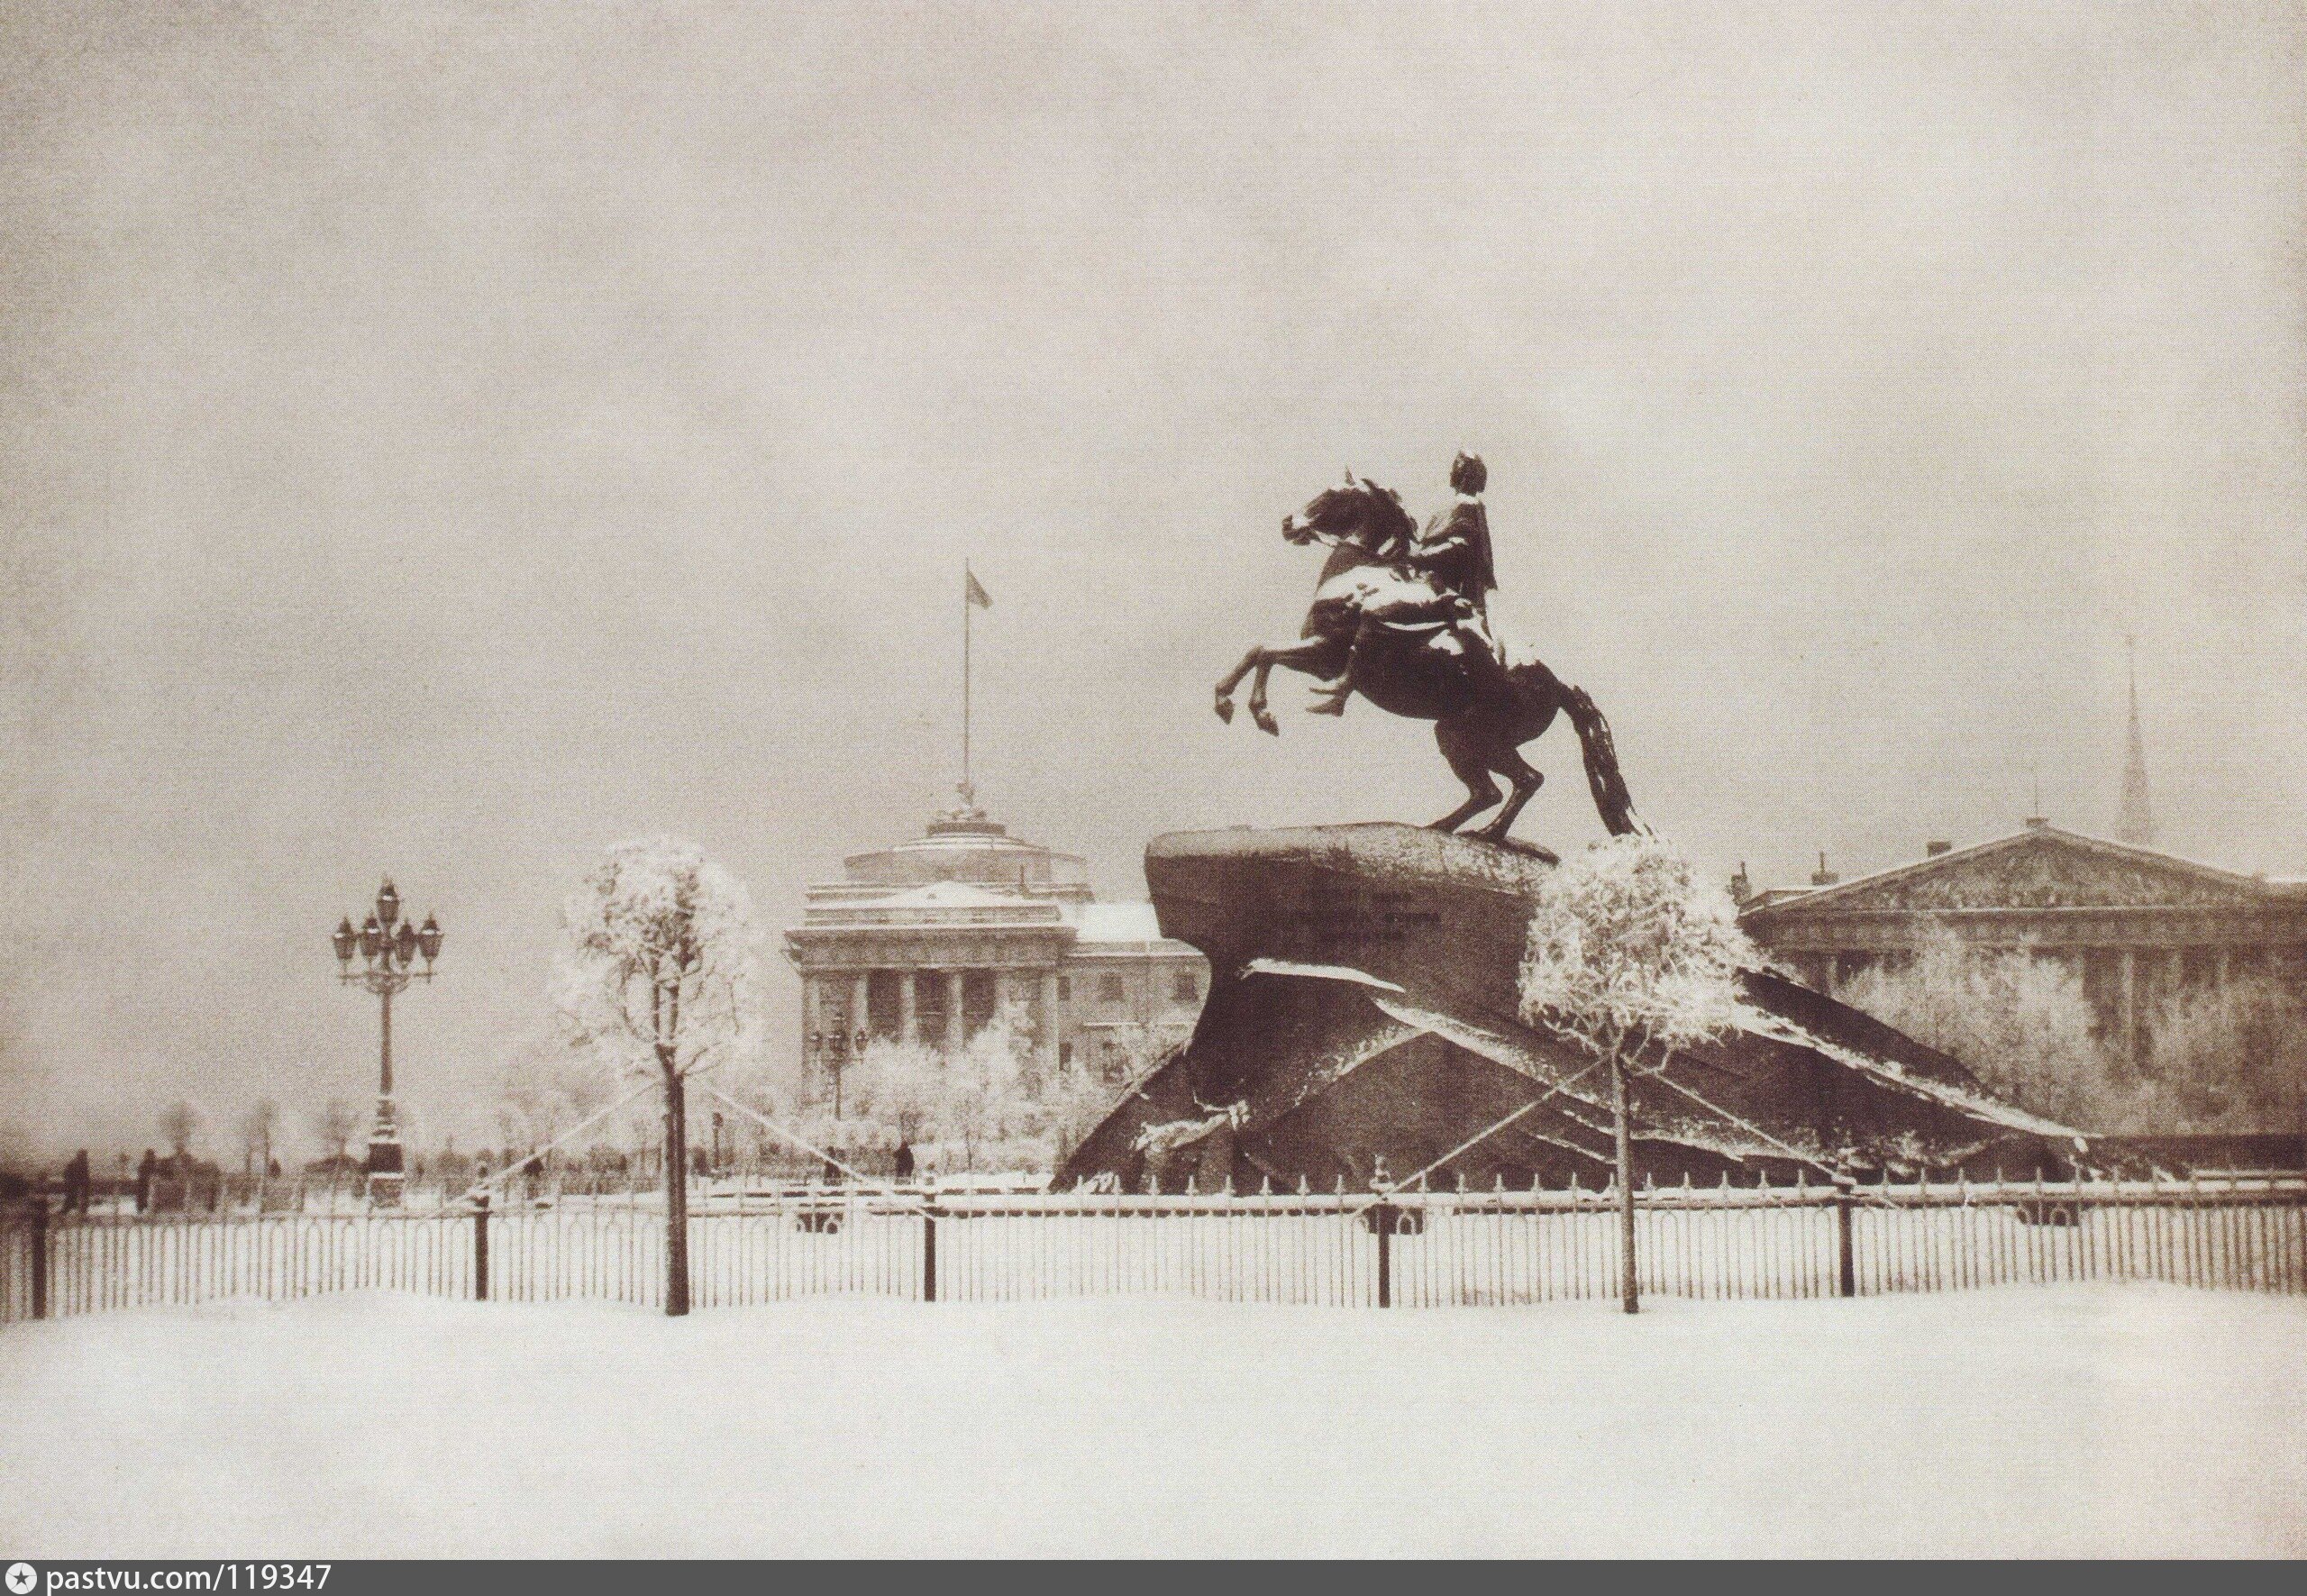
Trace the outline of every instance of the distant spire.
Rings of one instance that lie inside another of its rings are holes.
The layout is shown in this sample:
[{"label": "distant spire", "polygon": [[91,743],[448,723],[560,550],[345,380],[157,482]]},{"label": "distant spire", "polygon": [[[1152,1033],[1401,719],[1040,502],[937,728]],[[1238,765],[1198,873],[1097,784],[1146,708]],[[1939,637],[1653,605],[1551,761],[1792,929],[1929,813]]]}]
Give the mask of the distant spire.
[{"label": "distant spire", "polygon": [[2120,809],[2116,827],[2117,839],[2126,844],[2143,846],[2154,844],[2156,833],[2150,803],[2135,671],[2135,638],[2126,637],[2129,683],[2129,719],[2126,761]]}]

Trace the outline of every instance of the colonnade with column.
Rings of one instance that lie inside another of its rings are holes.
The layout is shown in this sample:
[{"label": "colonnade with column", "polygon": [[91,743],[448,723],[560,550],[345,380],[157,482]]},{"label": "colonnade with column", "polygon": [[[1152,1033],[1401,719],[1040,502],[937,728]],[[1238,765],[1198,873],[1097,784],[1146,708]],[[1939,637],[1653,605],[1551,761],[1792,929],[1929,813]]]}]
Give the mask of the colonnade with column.
[{"label": "colonnade with column", "polygon": [[[895,976],[898,998],[895,1039],[920,1043],[957,1053],[970,1039],[964,1001],[965,979],[973,971],[961,968],[917,968],[895,970],[818,970],[803,975],[803,1028],[806,1049],[814,1036],[821,1048],[829,1036],[886,1038],[892,1034],[872,1024],[871,993],[874,975]],[[1054,966],[1037,969],[997,968],[981,971],[995,979],[994,1008],[1022,998],[1033,1025],[1035,1060],[1045,1074],[1057,1067],[1062,1023],[1059,977]]]},{"label": "colonnade with column", "polygon": [[[1980,941],[1971,945],[1981,957],[2022,953],[2068,966],[2082,980],[2105,1036],[2129,1062],[2138,1063],[2147,1053],[2149,1029],[2161,1005],[2184,995],[2213,993],[2255,978],[2272,978],[2307,991],[2307,950],[2230,942],[2091,944],[2009,943]],[[1844,996],[1861,971],[1885,961],[1895,966],[1913,955],[1911,946],[1863,949],[1789,951],[1780,955],[1807,983],[1831,995]]]},{"label": "colonnade with column", "polygon": [[2284,973],[2281,951],[2266,947],[2222,943],[2171,946],[2126,946],[2080,950],[2087,980],[2095,972],[2102,1012],[2128,1062],[2138,1062],[2145,1052],[2145,1032],[2158,1005],[2184,995],[2225,991],[2233,984],[2262,977],[2282,978]]}]

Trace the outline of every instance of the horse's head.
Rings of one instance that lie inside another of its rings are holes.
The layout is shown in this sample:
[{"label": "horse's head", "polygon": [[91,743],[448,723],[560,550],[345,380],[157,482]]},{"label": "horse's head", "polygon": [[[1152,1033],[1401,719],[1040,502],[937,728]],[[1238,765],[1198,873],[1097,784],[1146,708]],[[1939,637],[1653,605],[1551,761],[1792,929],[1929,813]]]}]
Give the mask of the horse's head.
[{"label": "horse's head", "polygon": [[1349,469],[1344,485],[1323,489],[1295,515],[1285,516],[1282,527],[1284,538],[1297,546],[1321,540],[1358,547],[1379,558],[1390,558],[1415,531],[1415,524],[1397,494],[1364,478],[1356,479]]}]

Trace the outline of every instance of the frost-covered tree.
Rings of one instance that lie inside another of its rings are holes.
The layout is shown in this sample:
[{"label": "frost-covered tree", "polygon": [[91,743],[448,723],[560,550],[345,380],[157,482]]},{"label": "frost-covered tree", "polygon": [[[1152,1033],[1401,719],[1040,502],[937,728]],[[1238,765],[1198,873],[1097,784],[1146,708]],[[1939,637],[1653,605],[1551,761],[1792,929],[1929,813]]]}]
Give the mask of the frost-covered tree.
[{"label": "frost-covered tree", "polygon": [[313,1124],[314,1135],[340,1165],[349,1158],[349,1145],[360,1128],[359,1115],[351,1103],[343,1098],[332,1098],[315,1114]]},{"label": "frost-covered tree", "polygon": [[744,1065],[755,1056],[766,1034],[758,970],[758,941],[749,896],[739,882],[691,844],[662,836],[614,845],[565,905],[565,938],[555,977],[555,1000],[576,1041],[622,1073],[654,1071],[661,1081],[665,1105],[669,1261],[667,1311],[675,1316],[688,1312],[686,1080],[702,1068]]},{"label": "frost-covered tree", "polygon": [[[870,1041],[862,1058],[852,1068],[852,1099],[858,1128],[872,1127],[873,1140],[891,1145],[918,1143],[935,1135],[944,1091],[945,1061],[940,1050],[922,1043],[878,1038]],[[854,1145],[840,1128],[820,1123],[819,1131],[829,1138]]]},{"label": "frost-covered tree", "polygon": [[883,1039],[871,1040],[851,1072],[848,1117],[837,1122],[821,1115],[811,1123],[821,1144],[836,1150],[868,1145],[885,1151],[900,1144],[939,1148],[945,1169],[974,1169],[989,1154],[1042,1168],[1048,1164],[1055,1105],[1083,1071],[1062,1071],[1052,1081],[1040,1080],[1033,1069],[1035,1035],[1024,1003],[1007,1003],[954,1053],[927,1044]]},{"label": "frost-covered tree", "polygon": [[1737,1021],[1737,973],[1762,958],[1737,924],[1735,908],[1726,893],[1701,878],[1677,848],[1657,837],[1635,834],[1599,843],[1550,871],[1536,894],[1520,985],[1523,1017],[1578,1035],[1601,1058],[1620,1054],[1639,1040],[1670,1049],[1717,1036]]},{"label": "frost-covered tree", "polygon": [[1551,871],[1536,893],[1520,982],[1520,1008],[1526,1021],[1567,1034],[1584,1043],[1609,1068],[1614,1111],[1617,1176],[1620,1197],[1624,1307],[1637,1311],[1630,1141],[1625,1073],[1638,1049],[1654,1048],[1661,1055],[1719,1035],[1736,1022],[1736,974],[1760,957],[1737,925],[1735,909],[1725,891],[1701,880],[1681,851],[1656,836],[1637,834],[1600,842]]},{"label": "frost-covered tree", "polygon": [[861,1130],[869,1126],[873,1145],[934,1144],[960,1155],[960,1167],[972,1169],[987,1146],[1038,1131],[1038,1101],[1027,1066],[1032,1040],[1021,1005],[1003,1008],[954,1054],[921,1043],[872,1040],[853,1072],[854,1117],[838,1126],[818,1120],[818,1132],[845,1145],[854,1145]]},{"label": "frost-covered tree", "polygon": [[499,1076],[495,1115],[509,1156],[544,1147],[603,1108],[617,1089],[615,1079],[567,1026],[552,1030],[539,1030],[517,1038],[505,1053]]},{"label": "frost-covered tree", "polygon": [[2153,1029],[2149,1082],[2157,1113],[2135,1108],[2128,1129],[2177,1128],[2201,1133],[2307,1130],[2307,1006],[2295,995],[2265,978],[2252,978],[2180,998],[2165,1008]]},{"label": "frost-covered tree", "polygon": [[941,1112],[941,1139],[961,1141],[965,1168],[975,1169],[980,1148],[989,1143],[1000,1142],[1025,1125],[1030,1115],[1030,1084],[1026,1065],[1031,1044],[1030,1027],[1021,1005],[1005,1005],[966,1044],[946,1070]]},{"label": "frost-covered tree", "polygon": [[195,1108],[188,1100],[178,1099],[163,1110],[160,1124],[160,1133],[179,1168],[184,1167],[188,1160],[191,1147],[201,1128],[201,1117]]},{"label": "frost-covered tree", "polygon": [[2018,952],[1980,951],[1942,927],[1929,936],[1908,960],[1863,970],[1839,989],[1841,999],[1958,1060],[2003,1099],[2058,1122],[2097,1133],[2119,1129],[2132,1118],[2139,1095],[2135,1084],[2119,1080],[2093,1036],[2093,1013],[2076,973],[2056,962]]},{"label": "frost-covered tree", "polygon": [[278,1104],[269,1098],[260,1099],[242,1117],[240,1125],[244,1174],[255,1172],[269,1172],[274,1139],[278,1131],[280,1113]]}]

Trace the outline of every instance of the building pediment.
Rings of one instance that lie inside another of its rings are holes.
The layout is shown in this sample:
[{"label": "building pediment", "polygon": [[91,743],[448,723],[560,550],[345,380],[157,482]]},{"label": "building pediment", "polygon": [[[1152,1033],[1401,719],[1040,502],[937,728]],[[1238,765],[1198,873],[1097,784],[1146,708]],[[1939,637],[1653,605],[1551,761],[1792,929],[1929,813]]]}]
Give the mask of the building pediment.
[{"label": "building pediment", "polygon": [[2253,907],[2266,903],[2272,895],[2263,882],[2166,854],[2039,826],[2026,833],[1812,892],[1753,911],[1755,920],[1779,923],[1824,913],[1947,912],[1978,909],[2157,908]]}]

